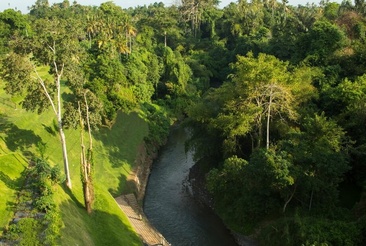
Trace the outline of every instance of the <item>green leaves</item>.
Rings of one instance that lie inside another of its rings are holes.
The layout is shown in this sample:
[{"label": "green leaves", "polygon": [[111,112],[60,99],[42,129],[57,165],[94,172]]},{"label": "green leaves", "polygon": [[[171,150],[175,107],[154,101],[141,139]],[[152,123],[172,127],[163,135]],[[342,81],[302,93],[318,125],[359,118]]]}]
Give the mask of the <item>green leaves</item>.
[{"label": "green leaves", "polygon": [[276,151],[272,149],[264,150],[266,149],[260,149],[253,153],[250,159],[250,172],[253,176],[253,181],[257,184],[255,189],[261,188],[262,189],[266,189],[270,188],[275,191],[279,191],[290,186],[294,184],[295,180],[293,176],[294,174],[291,169],[293,165],[291,157],[289,154],[283,151]]},{"label": "green leaves", "polygon": [[27,17],[21,14],[20,11],[16,11],[12,9],[7,9],[0,13],[0,52],[3,53],[8,52],[10,47],[9,48],[11,42],[12,36],[20,34],[25,36],[30,34],[31,33],[30,26],[27,20]]},{"label": "green leaves", "polygon": [[318,65],[322,66],[327,65],[327,62],[333,53],[337,50],[345,46],[346,42],[346,37],[344,33],[339,27],[327,21],[322,20],[315,22],[309,32],[302,37],[301,49],[304,51],[305,59],[308,62],[313,65]]},{"label": "green leaves", "polygon": [[207,185],[209,190],[213,193],[218,195],[221,194],[226,194],[228,197],[232,194],[227,194],[228,191],[231,190],[239,189],[243,183],[244,173],[244,169],[248,162],[236,156],[226,159],[223,166],[221,170],[215,169],[212,170],[207,177]]},{"label": "green leaves", "polygon": [[164,65],[165,69],[161,80],[164,81],[164,85],[162,85],[163,89],[162,94],[166,94],[175,97],[179,96],[183,96],[187,94],[187,88],[188,84],[191,80],[192,72],[189,66],[187,65],[179,51],[174,51],[167,46],[164,51]]},{"label": "green leaves", "polygon": [[11,52],[3,59],[2,64],[2,69],[0,74],[1,78],[5,81],[5,88],[6,92],[12,95],[21,95],[27,87],[29,87],[32,82],[34,83],[34,79],[30,78],[33,71],[33,66],[27,57]]},{"label": "green leaves", "polygon": [[286,152],[272,150],[261,149],[254,152],[250,158],[249,162],[241,158],[234,156],[227,158],[221,168],[211,170],[207,176],[207,186],[217,200],[216,208],[223,214],[224,218],[229,217],[232,223],[241,225],[254,223],[261,219],[268,214],[275,212],[280,207],[281,201],[278,197],[280,195],[286,198],[287,190],[294,184],[295,180],[292,165],[293,165],[291,157]]},{"label": "green leaves", "polygon": [[[279,60],[272,56],[264,54],[259,54],[257,58],[251,53],[244,57],[240,56],[237,57],[238,61],[232,65],[234,72],[230,75],[231,79],[222,86],[214,91],[209,93],[207,97],[211,100],[219,102],[220,107],[217,113],[211,121],[212,125],[221,130],[227,139],[226,143],[230,143],[239,137],[244,137],[250,134],[252,139],[256,142],[256,147],[260,147],[263,139],[265,124],[267,128],[266,134],[267,138],[267,147],[269,144],[269,134],[274,124],[269,123],[275,120],[288,123],[297,119],[297,105],[311,98],[313,88],[310,83],[312,78],[311,72],[305,75],[306,68],[302,68],[290,70],[287,63]],[[233,154],[238,147],[232,145],[227,148]]]},{"label": "green leaves", "polygon": [[296,172],[297,181],[302,189],[302,196],[310,200],[309,208],[311,208],[312,202],[316,205],[332,204],[337,201],[337,190],[338,184],[342,181],[342,177],[349,168],[347,149],[349,143],[346,141],[345,134],[342,128],[337,125],[333,120],[327,119],[323,114],[310,117],[306,117],[303,122],[301,131],[297,131],[288,135],[288,140],[284,140],[279,144],[280,148],[291,154]]},{"label": "green leaves", "polygon": [[[2,62],[2,70],[0,74],[5,83],[5,88],[6,92],[14,96],[17,95],[21,95],[25,98],[22,102],[22,106],[27,110],[36,111],[40,113],[47,109],[49,105],[48,99],[43,91],[43,89],[39,82],[39,79],[37,74],[38,72],[35,68],[34,64],[30,61],[29,56],[20,55],[15,53],[11,52],[5,58]],[[52,82],[51,82],[46,79],[44,82],[47,86],[51,96],[55,91],[55,86],[52,86]]]}]

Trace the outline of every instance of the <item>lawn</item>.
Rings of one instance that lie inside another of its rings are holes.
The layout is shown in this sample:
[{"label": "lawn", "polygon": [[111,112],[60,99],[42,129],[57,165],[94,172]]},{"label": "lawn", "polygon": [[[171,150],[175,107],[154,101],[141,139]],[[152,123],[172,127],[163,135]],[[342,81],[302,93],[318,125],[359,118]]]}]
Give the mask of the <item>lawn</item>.
[{"label": "lawn", "polygon": [[[80,178],[80,130],[69,129],[65,131],[70,167],[70,171],[73,187],[71,192],[61,185],[57,187],[57,203],[61,209],[64,226],[62,230],[61,245],[143,245],[112,197],[120,194],[124,190],[126,178],[133,167],[138,147],[142,142],[148,131],[147,123],[136,113],[127,114],[119,113],[115,123],[111,128],[102,128],[97,131],[93,131],[94,161],[94,179],[96,199],[93,213],[89,216],[83,208],[82,188]],[[50,109],[39,115],[35,113],[25,111],[18,105],[19,99],[9,97],[0,87],[0,177],[0,190],[2,197],[0,204],[0,227],[4,227],[12,217],[12,205],[15,201],[15,192],[21,183],[21,174],[30,158],[41,155],[40,146],[45,146],[44,155],[51,165],[58,165],[63,169],[61,146],[58,135],[54,128],[54,115]]]}]

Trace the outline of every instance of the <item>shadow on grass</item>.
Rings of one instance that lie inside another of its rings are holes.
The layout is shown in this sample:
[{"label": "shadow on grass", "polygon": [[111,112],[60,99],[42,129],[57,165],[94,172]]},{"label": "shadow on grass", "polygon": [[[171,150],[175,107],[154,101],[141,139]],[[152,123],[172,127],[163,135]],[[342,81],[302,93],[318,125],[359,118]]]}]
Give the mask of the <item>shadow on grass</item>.
[{"label": "shadow on grass", "polygon": [[[24,170],[21,174],[21,176],[15,179],[11,179],[7,174],[2,171],[0,171],[0,179],[8,188],[17,192],[19,192],[22,188],[24,184],[25,177],[24,176]],[[18,201],[7,201],[6,204],[6,210],[10,211],[14,211],[16,208],[18,204]],[[0,228],[1,231],[4,228]]]},{"label": "shadow on grass", "polygon": [[101,141],[107,147],[108,151],[108,157],[111,163],[113,168],[118,168],[122,167],[124,163],[128,163],[132,164],[134,162],[136,155],[136,149],[143,139],[141,136],[141,132],[143,131],[144,127],[144,122],[136,113],[132,113],[127,116],[123,113],[119,112],[115,121],[115,122],[111,128],[103,128],[98,131],[93,132],[94,137]]},{"label": "shadow on grass", "polygon": [[4,172],[0,171],[0,180],[10,189],[11,189],[15,190],[19,188],[20,181],[19,179],[13,180],[6,174]]},{"label": "shadow on grass", "polygon": [[66,185],[64,182],[62,185],[61,183],[61,186],[64,191],[71,199],[77,206],[77,207],[82,208],[84,209],[84,205],[78,200],[72,192]]},{"label": "shadow on grass", "polygon": [[53,136],[56,136],[57,132],[56,133],[57,129],[53,126],[53,127],[45,125],[46,124],[42,124],[43,128],[49,133]]},{"label": "shadow on grass", "polygon": [[61,211],[72,211],[72,218],[66,221],[65,227],[62,229],[63,241],[63,245],[67,244],[80,245],[132,245],[141,245],[140,240],[130,227],[127,226],[117,215],[108,213],[107,212],[96,209],[89,215],[87,213],[84,209],[76,208],[72,201],[64,202],[60,205]]},{"label": "shadow on grass", "polygon": [[76,101],[75,100],[75,96],[71,93],[63,92],[61,96],[63,101],[68,102]]},{"label": "shadow on grass", "polygon": [[127,177],[126,176],[121,174],[118,179],[119,181],[118,187],[115,189],[110,188],[109,190],[108,190],[110,194],[114,197],[116,197],[122,194],[125,194],[130,193],[128,188],[129,186],[127,181]]},{"label": "shadow on grass", "polygon": [[29,130],[21,129],[14,124],[8,121],[4,115],[0,115],[0,130],[5,136],[4,140],[9,150],[14,152],[18,150],[22,152],[24,156],[34,156],[29,150],[33,145],[38,146],[36,145],[43,142],[40,136],[36,135],[33,131]]},{"label": "shadow on grass", "polygon": [[117,116],[116,123],[110,129],[108,128],[103,128],[98,131],[96,131],[92,134],[96,137],[95,138],[99,140],[107,147],[108,151],[108,157],[111,163],[113,168],[119,168],[123,166],[123,163],[127,161],[124,157],[123,150],[123,144],[124,135],[126,134],[126,130],[123,130],[123,128],[118,126],[118,122],[121,122],[121,116]]}]

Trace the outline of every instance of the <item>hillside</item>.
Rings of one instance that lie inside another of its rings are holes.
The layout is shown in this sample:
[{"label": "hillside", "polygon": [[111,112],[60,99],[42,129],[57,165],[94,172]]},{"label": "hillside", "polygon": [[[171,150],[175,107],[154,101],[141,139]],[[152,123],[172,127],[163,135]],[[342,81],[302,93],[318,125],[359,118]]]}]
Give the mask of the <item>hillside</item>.
[{"label": "hillside", "polygon": [[[147,134],[147,123],[136,113],[127,114],[119,114],[114,125],[111,129],[106,128],[94,133],[95,165],[95,188],[96,200],[94,204],[94,212],[88,216],[83,207],[82,189],[80,179],[80,166],[79,162],[80,150],[80,130],[67,130],[66,135],[73,188],[71,192],[61,185],[57,187],[56,195],[58,205],[64,225],[61,232],[61,245],[141,245],[139,238],[132,229],[127,219],[122,213],[113,198],[111,194],[116,195],[121,193],[125,187],[127,176],[133,166],[138,146]],[[22,110],[19,105],[15,110],[15,104],[0,88],[0,95],[0,130],[1,134],[0,145],[0,158],[2,165],[0,165],[0,190],[3,195],[0,204],[0,227],[4,229],[13,216],[12,206],[16,201],[16,192],[23,185],[21,172],[26,168],[28,162],[32,157],[40,155],[39,147],[41,142],[45,147],[44,156],[52,165],[59,165],[62,169],[62,156],[58,136],[54,131],[53,116],[50,110],[40,115]]]},{"label": "hillside", "polygon": [[[2,204],[1,225],[15,240],[25,233],[14,226],[5,227],[17,203],[16,195],[21,187],[29,187],[31,182],[40,184],[36,189],[37,197],[28,196],[24,203],[39,206],[38,217],[48,217],[48,221],[25,220],[23,228],[33,240],[46,227],[58,229],[62,221],[61,242],[65,245],[83,244],[90,245],[126,245],[141,244],[112,198],[126,192],[132,192],[134,184],[142,183],[130,174],[139,174],[141,165],[163,143],[173,117],[192,130],[185,147],[195,151],[194,160],[198,162],[205,178],[200,186],[205,186],[212,197],[213,208],[229,229],[256,239],[260,245],[366,245],[366,126],[366,3],[362,1],[325,2],[291,7],[286,1],[237,1],[220,10],[217,1],[183,1],[180,6],[158,3],[126,9],[110,1],[96,6],[86,6],[66,0],[52,5],[46,0],[37,0],[26,15],[13,9],[4,10],[0,15],[0,82],[7,94],[0,90],[0,157],[4,163],[1,168],[1,189],[7,196]],[[65,129],[67,148],[63,145],[63,156],[57,131],[63,140],[63,127],[82,125],[89,120],[93,127],[109,126],[93,132],[93,160],[83,151],[84,171],[80,172],[80,130]],[[83,189],[88,205],[91,163],[95,164],[94,173],[95,195],[94,211],[89,217],[83,210]],[[70,193],[65,187],[54,185],[61,179],[53,166],[65,170],[67,187],[74,186]],[[59,211],[54,217],[44,213],[56,207]],[[65,152],[70,156],[70,176]],[[59,235],[58,230],[46,235]],[[52,103],[54,115],[48,108]],[[60,117],[56,124],[54,114]],[[39,239],[43,244],[47,236]]]}]

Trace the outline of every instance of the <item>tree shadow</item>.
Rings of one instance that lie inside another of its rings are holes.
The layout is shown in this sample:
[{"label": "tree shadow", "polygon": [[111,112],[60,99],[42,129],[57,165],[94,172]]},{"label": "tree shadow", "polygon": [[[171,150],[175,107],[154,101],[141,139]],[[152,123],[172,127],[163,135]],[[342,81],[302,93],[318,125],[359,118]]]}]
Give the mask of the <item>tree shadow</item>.
[{"label": "tree shadow", "polygon": [[13,102],[11,97],[7,98],[2,98],[4,97],[0,98],[0,104],[2,104],[8,107],[15,109],[17,108],[17,104],[14,102]]},{"label": "tree shadow", "polygon": [[14,180],[13,180],[6,174],[2,171],[0,171],[0,180],[10,189],[17,190],[19,187],[19,181],[18,179]]},{"label": "tree shadow", "polygon": [[68,102],[70,102],[74,101],[75,97],[76,96],[72,93],[63,92],[61,96],[63,101]]},{"label": "tree shadow", "polygon": [[53,127],[45,125],[46,124],[42,124],[43,128],[49,133],[53,136],[56,136],[56,130],[54,126]]},{"label": "tree shadow", "polygon": [[[98,232],[98,233],[92,235],[95,241],[100,243],[98,245],[126,245],[126,243],[135,241],[140,241],[139,237],[135,233],[132,229],[130,229],[122,222],[118,216],[98,210],[95,210],[92,215],[92,219],[96,220],[98,225],[95,228]],[[124,231],[124,237],[117,232],[116,228],[119,228]],[[101,235],[107,235],[106,232],[110,232],[108,237],[101,238]],[[103,230],[100,228],[102,224]]]},{"label": "tree shadow", "polygon": [[13,123],[8,121],[4,115],[0,115],[0,132],[5,134],[4,142],[5,142],[9,150],[14,152],[20,150],[23,154],[23,155],[28,157],[33,155],[29,150],[32,146],[32,145],[36,146],[40,143],[42,143],[41,137],[37,135],[31,130],[21,129]]},{"label": "tree shadow", "polygon": [[[15,197],[12,202],[11,200],[6,201],[6,206],[5,211],[10,211],[14,214],[19,204],[19,195],[25,183],[24,170],[18,178],[13,179],[5,173],[2,171],[0,171],[0,181],[2,181],[8,189],[15,191],[14,194]],[[0,227],[0,231],[4,231],[7,226],[7,225],[2,226],[4,227]],[[10,197],[5,198],[4,196],[3,199],[9,199]],[[10,219],[11,215],[9,218]]]},{"label": "tree shadow", "polygon": [[77,207],[85,209],[83,208],[85,208],[84,204],[81,203],[75,196],[72,192],[66,185],[65,183],[62,183],[61,186],[64,191],[71,199],[77,206]]},{"label": "tree shadow", "polygon": [[[65,225],[61,231],[61,235],[68,235],[68,237],[73,239],[65,239],[68,240],[72,240],[72,242],[65,242],[63,243],[78,245],[137,245],[140,240],[134,231],[121,220],[117,215],[96,209],[89,215],[84,208],[78,208],[75,211],[75,206],[71,200],[64,202],[60,205],[60,210],[67,212],[74,211],[72,215],[76,217],[74,221],[68,220],[64,221]],[[103,203],[107,201],[102,201]]]},{"label": "tree shadow", "polygon": [[119,181],[118,187],[114,189],[112,188],[111,188],[108,190],[110,194],[114,197],[116,197],[122,194],[126,194],[131,192],[128,192],[131,185],[127,183],[127,178],[126,176],[121,174],[118,179]]},{"label": "tree shadow", "polygon": [[93,136],[100,141],[107,147],[108,151],[108,157],[113,168],[121,168],[126,163],[133,163],[135,157],[131,157],[131,153],[132,151],[130,146],[128,146],[128,141],[126,141],[126,138],[134,134],[133,128],[129,129],[130,128],[124,126],[125,122],[123,120],[123,113],[118,113],[116,120],[112,127],[110,128],[105,127],[93,132]]},{"label": "tree shadow", "polygon": [[[7,174],[2,171],[0,171],[0,180],[4,183],[6,187],[17,192],[19,192],[22,188],[24,184],[24,170],[21,174],[21,176],[15,179],[11,179]],[[14,211],[19,203],[16,201],[7,201],[6,206],[6,210],[10,211]],[[0,229],[1,231],[1,227]]]},{"label": "tree shadow", "polygon": [[[9,201],[7,202],[6,203],[6,210],[10,211],[14,211],[17,207],[18,203]],[[1,231],[3,228],[0,228]]]}]

